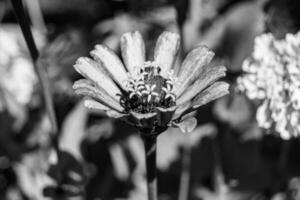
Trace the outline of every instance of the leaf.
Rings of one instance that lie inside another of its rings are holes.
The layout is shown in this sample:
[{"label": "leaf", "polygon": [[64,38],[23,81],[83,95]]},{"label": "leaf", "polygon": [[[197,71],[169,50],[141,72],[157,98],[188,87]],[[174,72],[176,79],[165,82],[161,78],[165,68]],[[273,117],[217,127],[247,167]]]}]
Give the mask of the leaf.
[{"label": "leaf", "polygon": [[77,160],[74,156],[67,152],[59,152],[59,163],[55,163],[51,165],[48,171],[48,175],[54,180],[55,180],[55,184],[48,185],[44,188],[43,193],[45,196],[59,199],[64,198],[83,195],[84,191],[84,186],[88,179],[84,163]]},{"label": "leaf", "polygon": [[111,157],[113,165],[115,176],[120,180],[124,180],[128,179],[129,175],[130,175],[129,166],[127,159],[125,155],[124,149],[119,145],[117,144],[113,144],[115,145],[110,146],[109,150]]},{"label": "leaf", "polygon": [[83,103],[79,103],[68,115],[65,119],[62,126],[62,130],[61,137],[59,143],[60,149],[68,152],[71,154],[76,158],[80,160],[82,159],[82,156],[80,150],[80,146],[83,139],[85,137],[86,129],[87,112],[85,108],[82,104]]}]

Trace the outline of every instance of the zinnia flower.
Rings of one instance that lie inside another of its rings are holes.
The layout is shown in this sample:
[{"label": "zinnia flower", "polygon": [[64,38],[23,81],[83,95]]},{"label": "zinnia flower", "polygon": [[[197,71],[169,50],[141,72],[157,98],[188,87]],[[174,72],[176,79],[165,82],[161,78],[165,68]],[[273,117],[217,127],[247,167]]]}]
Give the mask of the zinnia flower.
[{"label": "zinnia flower", "polygon": [[276,40],[272,34],[264,34],[256,38],[254,50],[251,56],[243,62],[243,70],[248,73],[244,76],[238,79],[239,87],[251,99],[261,100],[261,104],[257,110],[256,116],[259,126],[267,129],[272,128],[284,139],[288,139],[292,137],[298,137],[300,134],[300,128],[299,124],[300,120],[300,68],[300,61],[299,57],[300,49],[300,32],[296,34],[287,34],[285,38],[281,40]]},{"label": "zinnia flower", "polygon": [[145,45],[140,32],[130,32],[121,36],[121,50],[123,61],[113,52],[108,48],[102,45],[96,45],[94,49],[90,53],[92,58],[84,57],[79,58],[74,66],[77,71],[86,78],[75,82],[73,86],[77,94],[87,96],[85,103],[86,107],[105,111],[108,116],[121,119],[135,126],[144,133],[161,133],[170,126],[178,126],[185,132],[191,131],[196,125],[196,120],[188,115],[200,106],[205,104],[228,93],[228,84],[223,82],[215,82],[225,75],[226,68],[222,66],[214,67],[208,65],[215,54],[205,46],[199,46],[190,52],[184,60],[180,68],[174,65],[179,47],[180,39],[179,35],[175,33],[165,32],[160,35],[156,44],[154,51],[154,56],[152,61],[146,61],[145,54]]}]

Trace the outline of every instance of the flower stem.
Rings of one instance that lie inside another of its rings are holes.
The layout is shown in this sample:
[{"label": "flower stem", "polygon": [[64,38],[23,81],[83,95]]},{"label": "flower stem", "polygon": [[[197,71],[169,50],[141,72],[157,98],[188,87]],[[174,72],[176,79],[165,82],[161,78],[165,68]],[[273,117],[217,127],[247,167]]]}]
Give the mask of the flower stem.
[{"label": "flower stem", "polygon": [[179,191],[178,200],[188,200],[189,198],[190,177],[191,176],[190,172],[191,160],[191,146],[187,145],[186,144],[183,148],[182,163],[182,167],[180,179],[180,184]]},{"label": "flower stem", "polygon": [[33,27],[34,27],[43,33],[47,33],[47,28],[45,22],[43,18],[42,9],[41,11],[40,1],[38,0],[26,0],[25,3],[27,7],[29,16],[31,20]]},{"label": "flower stem", "polygon": [[56,120],[53,103],[50,91],[49,82],[44,70],[42,67],[40,62],[38,62],[39,53],[34,40],[33,37],[29,24],[27,17],[24,11],[24,7],[21,0],[11,0],[15,13],[20,25],[22,31],[31,56],[33,61],[35,71],[36,71],[38,78],[42,88],[44,102],[46,107],[46,110],[49,116],[52,127],[52,133],[56,135],[57,129],[57,125]]},{"label": "flower stem", "polygon": [[146,136],[142,134],[142,138],[144,143],[145,150],[146,166],[147,180],[148,196],[148,200],[157,200],[157,183],[156,164],[156,152],[157,142],[156,144],[157,137],[156,135],[152,135]]},{"label": "flower stem", "polygon": [[34,62],[36,61],[39,55],[39,53],[35,44],[31,30],[29,24],[28,20],[26,14],[25,16],[24,8],[23,4],[21,0],[11,0],[11,2],[15,12],[15,14],[19,23],[25,39],[25,41],[28,47],[32,58]]},{"label": "flower stem", "polygon": [[[57,132],[58,132],[58,128],[53,102],[50,90],[49,81],[45,71],[42,67],[42,63],[38,60],[39,56],[39,52],[35,43],[31,29],[26,15],[25,14],[24,8],[22,0],[11,0],[12,5],[16,16],[20,26],[31,57],[33,62],[33,65],[37,75],[39,82],[41,85],[41,90],[43,95],[43,99],[46,109],[46,111],[50,120],[52,130],[51,133],[53,146],[56,152],[59,161],[60,161],[60,157]],[[60,164],[58,161],[58,166],[60,169]]]}]

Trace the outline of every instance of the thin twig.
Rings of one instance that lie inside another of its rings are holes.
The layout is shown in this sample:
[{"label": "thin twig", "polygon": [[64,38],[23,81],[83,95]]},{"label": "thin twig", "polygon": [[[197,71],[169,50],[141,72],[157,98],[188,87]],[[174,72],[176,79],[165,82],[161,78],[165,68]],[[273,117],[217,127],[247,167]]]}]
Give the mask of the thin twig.
[{"label": "thin twig", "polygon": [[185,44],[184,31],[182,26],[179,26],[180,42],[180,55],[179,55],[181,60],[183,60],[186,53],[185,50]]},{"label": "thin twig", "polygon": [[[48,77],[44,74],[46,73],[42,67],[40,62],[38,61],[39,53],[34,40],[33,37],[29,24],[28,19],[27,19],[24,11],[24,7],[21,0],[11,0],[16,16],[19,22],[20,26],[31,56],[33,61],[34,68],[38,77],[38,79],[41,85],[41,89],[43,96],[43,100],[45,104],[46,108],[46,111],[49,117],[52,129],[51,135],[52,143],[56,153],[58,161],[57,165],[60,170],[60,153],[59,149],[57,131],[58,131],[56,118],[53,103],[49,85]],[[61,176],[60,171],[59,169],[58,172],[57,176],[59,177]]]},{"label": "thin twig", "polygon": [[43,95],[43,99],[46,109],[46,111],[49,117],[52,129],[51,134],[52,143],[58,158],[58,168],[60,168],[59,161],[61,160],[60,157],[57,132],[58,130],[56,118],[54,108],[53,102],[50,90],[48,77],[46,75],[44,70],[41,65],[41,62],[38,60],[39,54],[37,47],[33,38],[33,37],[29,24],[28,20],[25,14],[24,7],[21,0],[11,0],[16,16],[20,26],[31,56],[36,73],[39,81],[41,85],[41,90]]},{"label": "thin twig", "polygon": [[49,116],[52,127],[52,133],[55,134],[57,133],[57,125],[56,120],[53,103],[50,90],[49,85],[48,77],[45,74],[45,72],[42,67],[40,62],[38,61],[39,53],[34,40],[33,37],[29,24],[28,20],[25,14],[23,5],[21,0],[11,0],[15,13],[20,25],[22,31],[31,56],[33,61],[35,71],[36,71],[39,81],[41,85],[43,95],[43,99],[46,107],[46,110]]},{"label": "thin twig", "polygon": [[220,136],[221,135],[217,134],[213,141],[212,146],[213,150],[214,162],[214,172],[213,174],[214,188],[217,193],[221,193],[224,192],[224,187],[222,186],[226,185],[225,181],[225,177],[223,171],[221,154],[221,150],[219,144]]},{"label": "thin twig", "polygon": [[[28,20],[25,14],[24,7],[21,0],[11,0],[16,16],[19,22],[20,26],[31,56],[33,61],[34,68],[38,77],[38,79],[41,85],[41,89],[43,96],[43,100],[45,104],[46,108],[46,112],[47,112],[49,117],[52,129],[51,135],[52,143],[56,153],[58,161],[57,165],[59,169],[60,167],[60,154],[58,142],[57,131],[58,131],[56,118],[53,103],[49,85],[48,77],[44,74],[46,73],[42,67],[40,62],[38,61],[39,53],[34,40],[33,37],[29,24]],[[58,170],[58,175],[60,178],[60,170]]]},{"label": "thin twig", "polygon": [[28,10],[29,16],[33,26],[34,27],[43,33],[46,33],[47,31],[46,25],[43,16],[42,11],[41,9],[39,0],[26,0],[25,2]]},{"label": "thin twig", "polygon": [[[181,172],[180,181],[179,191],[178,200],[187,200],[189,197],[190,177],[191,154],[191,147],[189,144],[185,144],[183,151],[182,166]],[[181,23],[178,22],[179,31],[180,37],[180,59],[183,60],[186,53],[185,50],[184,33],[183,26],[183,22]]]},{"label": "thin twig", "polygon": [[24,7],[22,1],[23,0],[11,0],[17,19],[18,20],[22,31],[25,39],[25,41],[29,49],[30,54],[35,64],[36,60],[37,61],[39,54],[37,48],[33,39],[33,37],[29,24],[29,22],[26,15],[25,14]]},{"label": "thin twig", "polygon": [[189,196],[190,179],[190,175],[191,155],[191,146],[190,146],[187,144],[186,144],[183,149],[182,164],[181,174],[180,178],[180,182],[179,191],[178,200],[188,200]]}]

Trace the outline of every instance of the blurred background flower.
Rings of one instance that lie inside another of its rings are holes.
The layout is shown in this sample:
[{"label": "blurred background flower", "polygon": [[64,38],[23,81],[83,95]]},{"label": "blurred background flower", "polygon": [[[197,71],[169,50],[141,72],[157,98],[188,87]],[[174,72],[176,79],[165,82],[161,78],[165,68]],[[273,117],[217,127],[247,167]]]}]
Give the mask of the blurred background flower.
[{"label": "blurred background flower", "polygon": [[243,65],[243,69],[247,74],[238,80],[239,81],[241,90],[246,92],[247,96],[251,99],[261,100],[262,102],[257,111],[256,117],[259,125],[264,128],[268,129],[275,128],[275,131],[279,133],[282,138],[287,139],[292,137],[296,137],[300,134],[299,119],[299,88],[300,84],[299,73],[300,62],[299,58],[300,46],[300,33],[296,34],[287,34],[284,40],[276,40],[271,34],[267,34],[257,37],[255,42],[254,51],[251,57],[246,60]]}]

